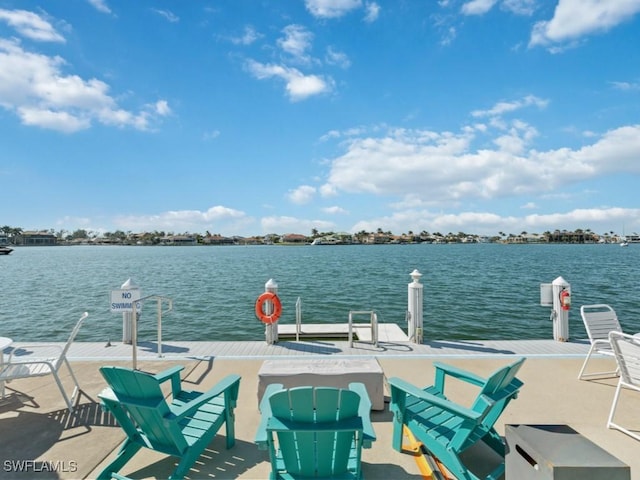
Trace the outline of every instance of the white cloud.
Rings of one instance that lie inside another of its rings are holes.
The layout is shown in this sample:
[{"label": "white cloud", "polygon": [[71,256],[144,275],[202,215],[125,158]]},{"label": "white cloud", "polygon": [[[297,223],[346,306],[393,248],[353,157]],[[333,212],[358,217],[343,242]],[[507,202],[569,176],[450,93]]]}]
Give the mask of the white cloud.
[{"label": "white cloud", "polygon": [[167,101],[163,100],[161,100],[157,102],[152,106],[153,110],[159,115],[164,116],[170,115],[171,111]]},{"label": "white cloud", "polygon": [[183,210],[169,211],[158,214],[148,215],[132,215],[116,217],[113,222],[116,228],[135,231],[148,230],[146,231],[161,230],[200,232],[206,229],[218,231],[222,231],[222,225],[237,225],[249,220],[244,212],[224,206],[214,206],[205,211],[195,210]]},{"label": "white cloud", "polygon": [[375,2],[367,2],[365,6],[366,14],[364,18],[365,22],[369,23],[373,23],[378,19],[381,9],[379,5]]},{"label": "white cloud", "polygon": [[362,3],[361,0],[305,0],[306,7],[313,16],[324,18],[337,18],[343,16],[353,10],[361,7]]},{"label": "white cloud", "polygon": [[337,206],[330,206],[332,207],[327,207],[322,209],[325,213],[333,215],[340,214],[346,214],[349,212],[348,211],[341,207]]},{"label": "white cloud", "polygon": [[484,15],[493,8],[496,4],[500,3],[501,9],[505,10],[518,15],[531,15],[535,9],[535,0],[503,0],[499,3],[499,0],[472,0],[463,4],[461,11],[464,15]]},{"label": "white cloud", "polygon": [[545,108],[548,104],[548,100],[541,99],[533,95],[529,95],[519,100],[508,102],[499,102],[490,109],[488,110],[477,110],[472,112],[472,116],[477,117],[487,117],[500,116],[506,113],[508,113],[530,106],[535,106],[541,109]]},{"label": "white cloud", "polygon": [[42,128],[54,130],[66,133],[73,133],[90,127],[90,120],[86,118],[75,116],[68,112],[60,111],[55,111],[45,108],[19,107],[17,111],[24,125],[31,126],[37,126]]},{"label": "white cloud", "polygon": [[211,140],[215,139],[219,137],[221,133],[219,130],[213,130],[211,131],[205,132],[204,137],[205,140]]},{"label": "white cloud", "polygon": [[16,30],[19,34],[32,40],[47,42],[58,42],[65,43],[64,37],[56,31],[49,21],[46,20],[41,16],[35,13],[23,10],[12,10],[0,9],[0,21],[4,21]]},{"label": "white cloud", "polygon": [[345,53],[335,50],[333,47],[329,46],[326,53],[325,58],[326,63],[332,65],[337,65],[345,69],[350,67],[351,63],[348,57]]},{"label": "white cloud", "polygon": [[[577,149],[563,148],[539,151],[531,148],[538,131],[523,121],[516,120],[482,132],[475,129],[463,129],[458,133],[399,129],[391,130],[380,136],[365,136],[351,139],[344,154],[332,160],[326,184],[322,187],[321,192],[368,193],[383,197],[405,198],[420,202],[436,202],[445,205],[463,201],[485,200],[523,195],[540,195],[606,173],[640,174],[640,125],[631,125],[614,129],[595,139],[589,144]],[[492,137],[495,148],[487,148],[487,139]]]},{"label": "white cloud", "polygon": [[536,0],[503,0],[502,7],[506,10],[519,15],[532,15],[536,7]]},{"label": "white cloud", "polygon": [[623,91],[640,91],[640,82],[627,82],[613,81],[615,82],[611,82],[611,83],[615,89]]},{"label": "white cloud", "polygon": [[108,5],[107,6],[106,0],[88,0],[89,3],[100,12],[110,14],[111,10]]},{"label": "white cloud", "polygon": [[167,10],[157,9],[152,9],[152,11],[161,16],[167,20],[172,23],[176,23],[180,21],[179,17],[172,12]]},{"label": "white cloud", "polygon": [[389,215],[358,222],[350,228],[352,232],[364,231],[375,231],[379,228],[398,233],[411,231],[416,232],[426,231],[432,233],[438,232],[444,234],[461,232],[491,236],[496,235],[500,232],[518,234],[524,231],[541,233],[548,230],[563,229],[573,230],[587,226],[597,233],[609,232],[611,223],[621,222],[629,218],[636,218],[640,213],[640,209],[608,208],[590,208],[588,209],[576,209],[562,213],[544,214],[532,214],[524,216],[502,216],[491,212],[468,211],[444,214],[440,211],[436,211],[425,209],[411,209],[395,212]]},{"label": "white cloud", "polygon": [[470,0],[462,5],[461,12],[466,15],[482,15],[486,13],[496,4],[498,0]]},{"label": "white cloud", "polygon": [[297,61],[304,63],[308,63],[310,59],[306,53],[311,47],[311,43],[313,39],[313,34],[300,25],[288,25],[283,29],[284,37],[277,40],[278,46],[285,52],[292,56]]},{"label": "white cloud", "polygon": [[304,204],[308,203],[312,200],[316,193],[316,188],[311,186],[303,185],[289,192],[287,196],[292,203],[299,204]]},{"label": "white cloud", "polygon": [[538,22],[534,25],[530,40],[529,46],[553,46],[577,41],[584,36],[609,30],[640,12],[640,0],[617,0],[613,1],[601,0],[559,0],[551,20]]},{"label": "white cloud", "polygon": [[76,75],[65,75],[62,70],[66,65],[64,60],[58,56],[52,57],[24,50],[18,42],[0,39],[0,106],[17,114],[24,124],[69,133],[88,128],[94,120],[108,125],[127,126],[142,130],[149,129],[155,117],[167,115],[170,111],[167,101],[161,100],[138,113],[125,110],[118,106],[113,97],[109,95],[109,86],[103,81],[96,79],[85,80]]},{"label": "white cloud", "polygon": [[248,60],[245,65],[249,72],[259,79],[266,79],[274,77],[282,79],[286,82],[286,88],[289,98],[293,101],[303,100],[309,97],[320,94],[329,92],[334,88],[333,80],[329,77],[323,77],[315,75],[305,75],[297,69],[275,64],[263,64],[253,60]]},{"label": "white cloud", "polygon": [[311,232],[315,228],[321,231],[329,231],[334,229],[336,225],[333,222],[321,220],[316,220],[300,219],[295,217],[285,216],[269,216],[261,219],[261,227],[264,234],[273,233],[280,233],[285,232],[306,234]]},{"label": "white cloud", "polygon": [[262,37],[262,35],[255,30],[253,26],[247,25],[249,26],[245,26],[243,35],[239,37],[235,37],[231,38],[231,42],[235,44],[244,45],[250,45]]}]

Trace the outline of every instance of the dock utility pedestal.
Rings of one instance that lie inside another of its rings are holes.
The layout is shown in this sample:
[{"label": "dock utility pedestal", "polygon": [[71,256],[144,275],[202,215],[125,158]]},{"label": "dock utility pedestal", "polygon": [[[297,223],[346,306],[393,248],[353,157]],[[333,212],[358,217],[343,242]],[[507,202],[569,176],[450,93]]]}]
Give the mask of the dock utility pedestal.
[{"label": "dock utility pedestal", "polygon": [[505,425],[507,452],[505,458],[505,479],[526,480],[594,480],[598,479],[617,480],[630,480],[630,467],[566,425]]}]

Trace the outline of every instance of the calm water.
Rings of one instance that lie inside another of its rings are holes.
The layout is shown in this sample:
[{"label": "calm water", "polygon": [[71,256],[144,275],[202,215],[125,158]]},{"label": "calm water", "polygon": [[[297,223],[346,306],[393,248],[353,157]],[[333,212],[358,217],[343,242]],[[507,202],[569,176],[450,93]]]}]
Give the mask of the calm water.
[{"label": "calm water", "polygon": [[[347,322],[349,310],[377,310],[380,322],[395,323],[406,329],[407,285],[411,280],[409,274],[416,268],[423,274],[425,339],[526,339],[554,337],[549,308],[540,306],[540,283],[550,283],[560,275],[571,284],[573,307],[570,313],[570,337],[585,338],[578,306],[589,303],[610,303],[616,310],[626,331],[640,332],[640,244],[622,248],[617,245],[506,245],[488,244],[348,246],[159,247],[48,247],[16,248],[11,255],[0,257],[0,335],[23,341],[63,341],[83,310],[91,313],[78,340],[105,341],[122,340],[122,314],[109,312],[110,293],[130,278],[142,288],[142,294],[172,297],[175,310],[163,316],[163,340],[263,340],[265,327],[254,317],[254,302],[271,277],[278,283],[283,309],[281,323],[295,323],[295,299],[302,298],[304,323]],[[155,304],[146,303],[141,317],[139,339],[153,341],[156,337]]]}]

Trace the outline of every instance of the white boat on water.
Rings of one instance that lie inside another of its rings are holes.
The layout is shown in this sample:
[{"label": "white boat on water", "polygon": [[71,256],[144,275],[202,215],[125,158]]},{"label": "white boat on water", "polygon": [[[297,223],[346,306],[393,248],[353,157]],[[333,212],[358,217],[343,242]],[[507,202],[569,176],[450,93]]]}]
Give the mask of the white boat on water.
[{"label": "white boat on water", "polygon": [[12,248],[5,246],[0,246],[0,255],[6,255],[10,254],[13,250]]}]

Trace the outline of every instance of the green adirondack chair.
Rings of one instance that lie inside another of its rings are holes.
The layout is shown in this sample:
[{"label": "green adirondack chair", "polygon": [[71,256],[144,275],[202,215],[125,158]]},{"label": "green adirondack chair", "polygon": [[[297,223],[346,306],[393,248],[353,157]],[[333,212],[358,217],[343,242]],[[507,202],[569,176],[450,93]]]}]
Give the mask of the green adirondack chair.
[{"label": "green adirondack chair", "polygon": [[[390,410],[394,413],[392,446],[398,451],[402,451],[403,433],[403,426],[406,425],[415,437],[431,453],[459,480],[478,480],[480,479],[464,465],[461,454],[481,440],[504,459],[502,463],[485,479],[498,479],[504,472],[505,443],[493,426],[502,413],[511,399],[515,398],[523,383],[515,377],[525,359],[523,358],[497,370],[486,378],[453,366],[435,362],[435,385],[421,389],[405,381],[395,377],[388,380],[391,391]],[[479,392],[470,408],[454,403],[445,396],[445,379],[447,375],[479,387]]]},{"label": "green adirondack chair", "polygon": [[280,384],[272,384],[267,387],[260,405],[262,418],[255,440],[260,449],[268,449],[272,468],[270,479],[317,478],[361,479],[361,448],[369,448],[376,438],[370,419],[371,403],[364,385],[360,383],[351,383],[348,389],[309,386],[286,389]]},{"label": "green adirondack chair", "polygon": [[[180,376],[181,366],[170,368],[156,375],[127,368],[106,366],[99,369],[109,386],[98,395],[106,409],[113,414],[127,436],[116,457],[99,475],[98,479],[122,478],[117,472],[143,447],[180,458],[177,468],[167,478],[182,478],[213,439],[224,422],[226,426],[226,447],[231,448],[235,443],[234,420],[234,410],[238,396],[240,377],[236,375],[228,375],[207,392],[182,390]],[[161,383],[171,381],[171,398],[166,398],[161,388]]]}]

